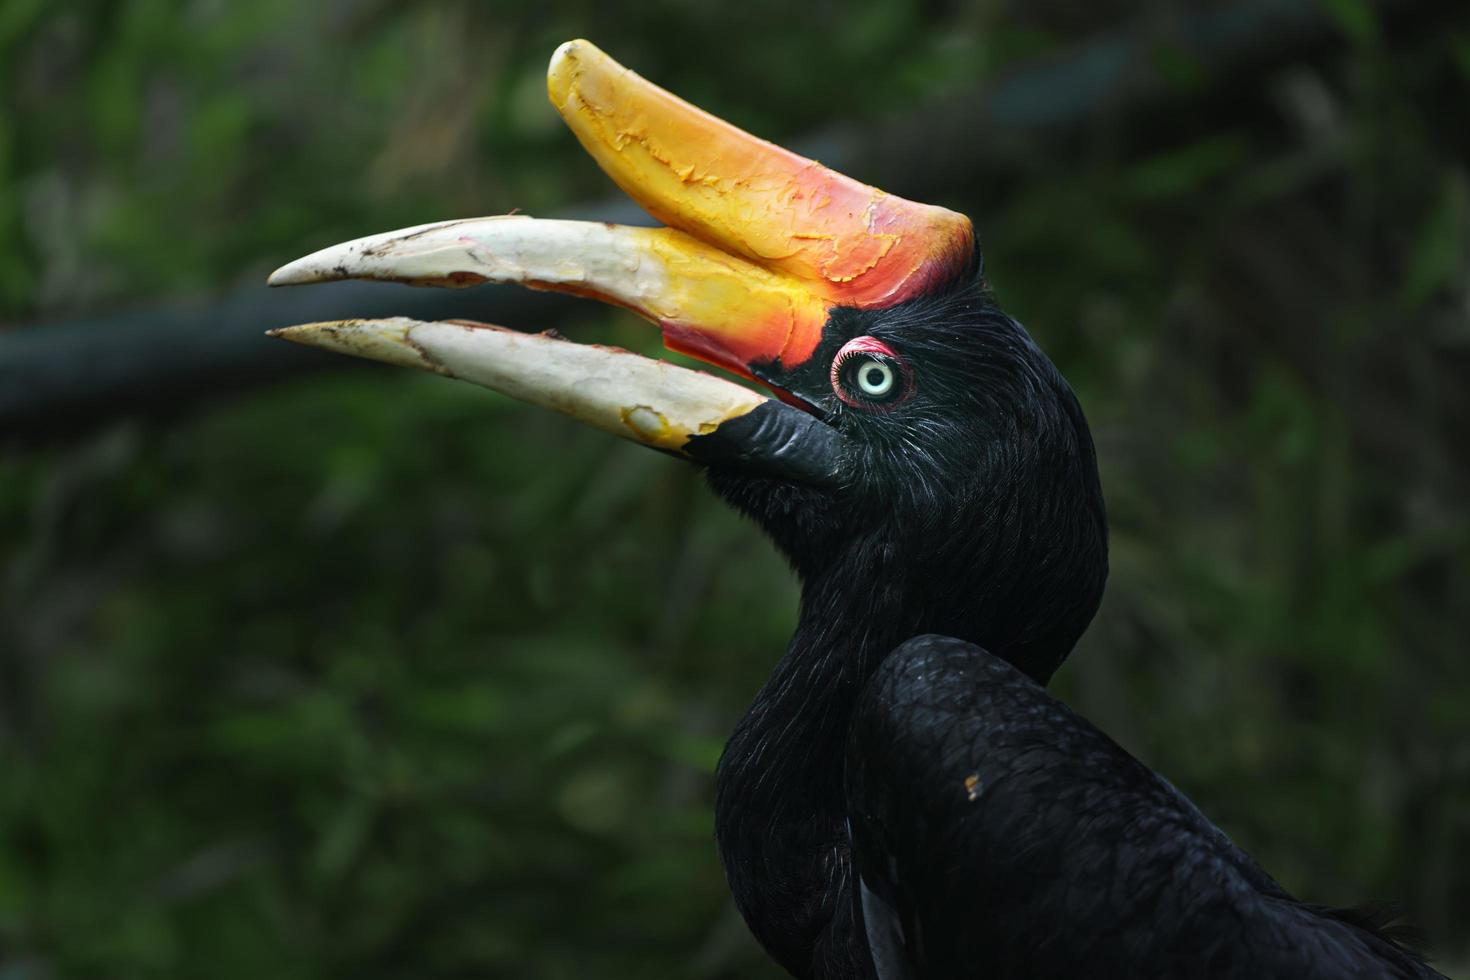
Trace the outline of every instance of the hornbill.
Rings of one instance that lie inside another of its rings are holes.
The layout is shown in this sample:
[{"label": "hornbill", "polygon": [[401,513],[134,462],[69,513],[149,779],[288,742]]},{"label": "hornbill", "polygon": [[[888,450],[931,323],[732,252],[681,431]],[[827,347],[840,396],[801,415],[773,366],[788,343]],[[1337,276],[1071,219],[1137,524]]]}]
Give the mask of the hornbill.
[{"label": "hornbill", "polygon": [[666,345],[767,387],[775,399],[730,381],[626,352],[472,322],[344,321],[281,328],[278,337],[475,382],[703,465],[713,491],[765,528],[803,586],[798,623],[790,645],[729,741],[717,770],[715,836],[735,902],[762,946],[794,977],[1421,977],[1437,975],[1366,916],[1297,901],[1170,785],[1043,689],[1097,610],[1108,568],[1104,508],[1089,427],[1060,372],[987,291],[969,219],[887,194],[743,132],[642,79],[584,40],[557,49],[549,68],[549,98],[603,170],[664,226],[649,228],[507,216],[433,223],[330,247],[275,271],[274,286],[358,277],[446,287],[505,281],[592,297],[629,308],[661,327]]}]

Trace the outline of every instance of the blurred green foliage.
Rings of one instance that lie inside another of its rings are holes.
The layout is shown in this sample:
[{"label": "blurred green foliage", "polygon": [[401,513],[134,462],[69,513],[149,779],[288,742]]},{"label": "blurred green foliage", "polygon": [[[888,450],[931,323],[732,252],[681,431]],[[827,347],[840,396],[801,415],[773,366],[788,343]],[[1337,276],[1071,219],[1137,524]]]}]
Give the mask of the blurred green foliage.
[{"label": "blurred green foliage", "polygon": [[[158,426],[118,418],[74,445],[4,449],[0,459],[0,977],[774,976],[730,906],[710,840],[711,773],[724,737],[782,648],[794,618],[795,586],[760,535],[716,504],[684,465],[444,380],[366,370],[286,384]],[[1167,41],[1183,0],[1141,10],[1162,36],[1150,65],[1177,100],[1142,123],[1108,115],[1001,186],[953,186],[943,200],[976,216],[1001,300],[1028,323],[1077,388],[1098,438],[1113,531],[1113,576],[1101,616],[1057,681],[1058,692],[1180,786],[1299,895],[1324,902],[1400,899],[1455,963],[1470,916],[1470,352],[1470,31],[1465,17],[1401,18],[1392,30],[1367,0],[1322,0],[1340,38],[1248,78],[1216,79]],[[542,214],[609,191],[543,100],[544,61],[557,42],[579,35],[718,114],[778,139],[966,90],[1021,60],[1050,56],[1139,9],[1119,2],[806,4],[427,2],[0,1],[0,317],[50,317],[219,288],[334,240],[437,218],[520,208]],[[591,307],[569,334],[652,350],[641,325]]]}]

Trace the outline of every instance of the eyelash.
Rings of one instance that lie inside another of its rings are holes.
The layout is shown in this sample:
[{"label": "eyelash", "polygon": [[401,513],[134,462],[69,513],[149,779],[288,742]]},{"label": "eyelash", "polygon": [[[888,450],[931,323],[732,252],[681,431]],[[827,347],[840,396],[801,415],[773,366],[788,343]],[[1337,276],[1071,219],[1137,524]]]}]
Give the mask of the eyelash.
[{"label": "eyelash", "polygon": [[[908,399],[912,394],[914,385],[911,373],[906,362],[884,342],[870,336],[862,336],[849,341],[841,347],[833,359],[830,375],[831,388],[843,403],[851,407],[871,411],[886,411]],[[855,358],[875,362],[889,369],[894,383],[898,385],[897,394],[891,397],[867,397],[850,389],[844,380],[844,375]]]}]

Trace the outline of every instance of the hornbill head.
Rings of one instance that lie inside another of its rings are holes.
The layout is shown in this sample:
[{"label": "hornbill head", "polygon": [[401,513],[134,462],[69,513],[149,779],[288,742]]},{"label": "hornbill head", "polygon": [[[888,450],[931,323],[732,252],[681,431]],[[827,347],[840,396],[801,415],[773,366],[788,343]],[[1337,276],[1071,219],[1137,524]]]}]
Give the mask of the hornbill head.
[{"label": "hornbill head", "polygon": [[971,224],[962,214],[889,195],[751,135],[671,95],[579,39],[560,46],[550,62],[550,100],[600,167],[664,227],[648,228],[508,215],[428,224],[333,246],[286,265],[269,278],[273,286],[356,278],[453,287],[500,281],[586,296],[629,308],[661,328],[666,346],[766,386],[775,399],[724,379],[623,351],[466,321],[356,320],[309,324],[272,331],[285,339],[461,378],[566,413],[621,436],[704,464],[716,491],[765,527],[805,582],[833,577],[912,594],[901,601],[913,632],[942,631],[981,643],[1043,680],[1056,668],[1095,611],[1106,572],[1106,535],[1091,439],[1079,407],[1064,380],[1019,324],[998,308],[985,288]]}]

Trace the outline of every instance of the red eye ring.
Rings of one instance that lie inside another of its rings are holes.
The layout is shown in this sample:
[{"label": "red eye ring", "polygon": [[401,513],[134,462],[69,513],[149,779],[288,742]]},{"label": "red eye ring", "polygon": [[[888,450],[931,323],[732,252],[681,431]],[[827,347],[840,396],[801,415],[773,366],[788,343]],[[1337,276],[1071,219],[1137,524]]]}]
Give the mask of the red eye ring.
[{"label": "red eye ring", "polygon": [[[832,389],[840,400],[851,407],[872,411],[885,411],[903,402],[913,393],[912,376],[907,364],[891,347],[876,338],[864,335],[850,340],[839,349],[833,359],[829,378]],[[844,382],[843,375],[854,357],[877,362],[889,376],[894,389],[893,394],[854,391]]]}]

